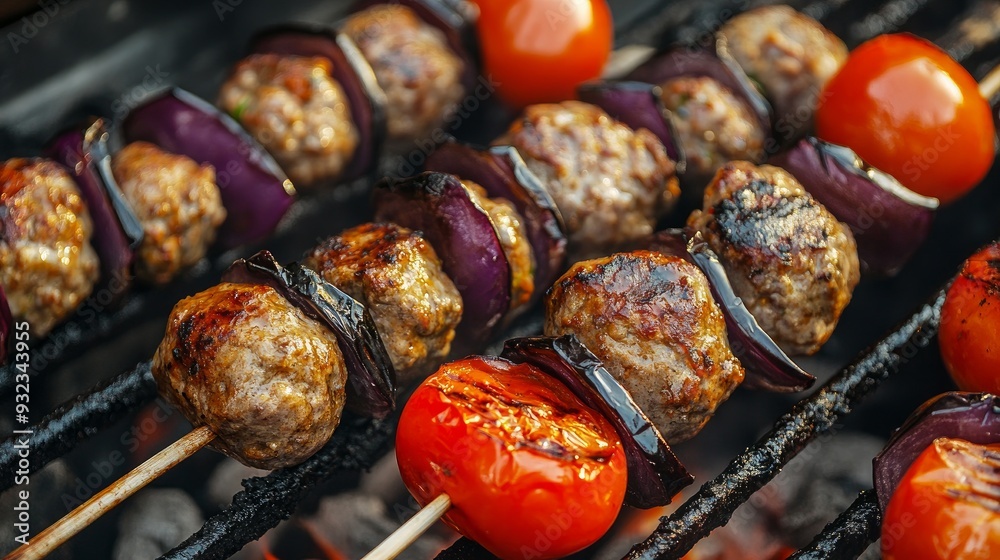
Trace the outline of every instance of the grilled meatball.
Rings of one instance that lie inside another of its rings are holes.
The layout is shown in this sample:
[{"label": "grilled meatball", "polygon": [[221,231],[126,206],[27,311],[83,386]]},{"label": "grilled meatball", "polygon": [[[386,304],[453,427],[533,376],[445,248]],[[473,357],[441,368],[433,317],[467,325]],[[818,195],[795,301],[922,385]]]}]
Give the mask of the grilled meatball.
[{"label": "grilled meatball", "polygon": [[554,284],[546,300],[545,334],[554,336],[572,333],[603,361],[605,366],[627,389],[643,411],[671,443],[683,441],[695,435],[743,379],[744,370],[729,348],[724,318],[712,297],[708,281],[698,268],[680,258],[647,251],[636,251],[578,263]]},{"label": "grilled meatball", "polygon": [[307,256],[304,265],[316,271],[326,280],[365,305],[374,321],[400,380],[407,381],[421,377],[438,366],[448,352],[462,314],[461,296],[452,282],[441,269],[441,263],[433,248],[420,235],[393,224],[365,224],[346,231],[323,242]]},{"label": "grilled meatball", "polygon": [[743,99],[715,80],[707,77],[683,77],[670,80],[661,85],[662,93],[661,97],[666,108],[672,111],[675,118],[673,123],[687,162],[687,173],[696,177],[699,184],[704,185],[721,166],[733,160],[763,161],[765,135],[755,115]]},{"label": "grilled meatball", "polygon": [[172,311],[164,337],[153,358],[153,374],[161,394],[192,423],[209,427],[216,437],[212,445],[251,467],[275,469],[303,462],[328,441],[339,422],[345,399],[346,367],[334,333],[290,303],[271,286],[223,283],[179,302]]},{"label": "grilled meatball", "polygon": [[546,185],[566,223],[571,255],[575,260],[601,254],[652,233],[658,218],[673,206],[679,192],[675,175],[675,167],[658,138],[646,129],[636,131],[613,119],[599,107],[576,101],[567,101],[559,104],[540,104],[527,107],[522,116],[495,144],[510,144],[517,148],[529,167]]},{"label": "grilled meatball", "polygon": [[442,126],[447,118],[454,112],[464,93],[462,78],[464,63],[451,49],[441,31],[423,22],[417,14],[405,6],[382,4],[353,14],[344,24],[342,31],[356,42],[375,72],[378,83],[387,95],[388,133],[392,141],[412,140],[426,136],[435,128]]},{"label": "grilled meatball", "polygon": [[527,236],[524,219],[509,201],[499,198],[488,198],[485,190],[475,182],[463,180],[462,184],[472,193],[473,200],[489,214],[499,238],[510,267],[511,277],[511,302],[510,307],[511,311],[521,308],[529,302],[534,292],[534,273],[535,265],[533,249]]},{"label": "grilled meatball", "polygon": [[152,283],[166,283],[181,271],[202,259],[215,238],[216,230],[227,216],[215,180],[215,170],[209,165],[200,165],[186,156],[170,154],[147,142],[136,142],[126,146],[113,157],[112,167],[114,176],[143,226],[144,238],[137,254],[136,273],[139,278]]},{"label": "grilled meatball", "polygon": [[787,6],[767,6],[750,10],[731,19],[719,31],[734,58],[751,78],[761,85],[775,109],[775,130],[783,136],[791,136],[805,130],[810,124],[823,87],[845,62],[848,52],[844,42],[814,19]]},{"label": "grilled meatball", "polygon": [[832,333],[859,280],[860,270],[855,240],[848,227],[841,223],[824,207],[812,198],[794,178],[782,169],[768,165],[756,166],[748,162],[733,162],[720,169],[706,191],[703,210],[692,213],[687,224],[701,232],[712,250],[718,254],[735,291],[764,330],[789,354],[810,354],[816,352]]},{"label": "grilled meatball", "polygon": [[28,321],[33,335],[43,336],[72,312],[90,295],[99,276],[99,260],[90,242],[93,225],[85,203],[75,183],[63,167],[53,161],[38,159],[12,159],[0,164],[0,279],[15,321]]},{"label": "grilled meatball", "polygon": [[359,140],[356,126],[352,119],[349,101],[341,86],[331,75],[331,60],[320,57],[304,57],[269,54],[254,54],[240,61],[222,87],[220,94],[220,106],[244,125],[271,153],[294,182],[303,185],[337,178],[354,155]]}]

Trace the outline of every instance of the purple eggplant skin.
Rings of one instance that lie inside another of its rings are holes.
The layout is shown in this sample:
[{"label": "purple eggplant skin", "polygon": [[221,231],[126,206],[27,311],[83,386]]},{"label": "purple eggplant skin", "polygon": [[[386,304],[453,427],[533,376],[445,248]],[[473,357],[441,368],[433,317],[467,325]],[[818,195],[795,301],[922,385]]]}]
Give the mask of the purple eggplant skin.
[{"label": "purple eggplant skin", "polygon": [[412,10],[426,23],[442,32],[452,52],[462,60],[464,64],[461,81],[465,92],[472,92],[477,80],[478,56],[477,42],[475,34],[475,25],[478,19],[478,8],[473,4],[464,0],[361,0],[354,5],[352,12],[357,12],[376,5],[385,4],[404,6]]},{"label": "purple eggplant skin", "polygon": [[[716,41],[713,48],[703,48],[695,46],[674,46],[645,62],[627,76],[628,80],[643,82],[658,85],[675,78],[688,77],[706,77],[714,79],[744,101],[755,116],[766,138],[772,138],[772,111],[771,106],[754,84],[728,52],[724,41]],[[777,142],[769,140],[766,147],[769,153],[777,152]]]},{"label": "purple eggplant skin", "polygon": [[550,285],[564,272],[566,265],[566,240],[562,218],[554,202],[539,179],[529,169],[515,148],[510,146],[497,146],[482,151],[449,139],[428,156],[424,170],[453,174],[462,179],[473,181],[483,187],[490,198],[502,198],[512,203],[524,220],[528,238],[533,250],[535,261],[534,279],[536,288],[533,295],[533,301],[537,301],[545,293],[543,288]]},{"label": "purple eggplant skin", "polygon": [[881,453],[873,459],[875,489],[883,512],[899,482],[915,459],[937,438],[955,438],[982,445],[1000,443],[1000,397],[988,393],[948,392],[933,398],[919,407],[892,436]]},{"label": "purple eggplant skin", "polygon": [[110,135],[102,118],[93,118],[83,125],[69,130],[56,136],[46,150],[46,155],[66,166],[76,182],[85,201],[94,225],[92,242],[100,261],[102,279],[98,288],[114,286],[110,291],[115,297],[114,301],[119,301],[127,292],[132,280],[131,269],[135,251],[141,243],[144,235],[143,227],[117,184],[111,169]]},{"label": "purple eggplant skin", "polygon": [[653,235],[646,244],[647,249],[684,258],[699,268],[708,279],[714,299],[719,305],[725,318],[729,342],[732,350],[746,370],[745,387],[776,392],[794,392],[806,390],[815,383],[815,377],[801,369],[795,362],[791,360],[760,326],[733,290],[724,268],[718,258],[703,240],[699,231],[690,237],[682,230],[663,230]]},{"label": "purple eggplant skin", "polygon": [[881,276],[893,276],[905,265],[929,234],[939,201],[910,191],[891,176],[868,165],[851,149],[810,137],[801,140],[788,150],[774,156],[769,163],[783,168],[792,174],[813,197],[831,211],[837,219],[849,226],[857,242],[859,257],[866,271]]},{"label": "purple eggplant skin", "polygon": [[350,104],[351,115],[359,135],[359,142],[350,162],[339,179],[344,182],[364,176],[374,180],[382,150],[387,134],[386,94],[378,84],[374,71],[353,41],[347,36],[328,27],[291,24],[265,29],[251,39],[249,52],[299,56],[321,56],[331,61],[331,75],[344,91]]},{"label": "purple eggplant skin", "polygon": [[682,148],[678,140],[674,126],[672,113],[664,107],[662,100],[662,90],[659,85],[636,81],[598,81],[583,83],[577,90],[579,100],[598,106],[614,118],[624,123],[634,130],[645,128],[658,137],[666,149],[667,155],[676,163],[678,175],[683,173],[686,166]]},{"label": "purple eggplant skin", "polygon": [[452,348],[453,354],[463,354],[480,347],[492,334],[509,308],[511,299],[511,270],[496,231],[488,214],[471,199],[468,191],[454,175],[434,172],[425,172],[408,179],[383,179],[374,188],[375,222],[390,222],[420,232],[435,250],[442,262],[443,269],[456,286],[463,299],[463,314]]},{"label": "purple eggplant skin", "polygon": [[131,111],[121,125],[126,142],[142,140],[155,144],[165,151],[186,156],[202,164],[210,164],[215,168],[217,183],[228,215],[218,232],[218,243],[223,249],[261,242],[272,233],[293,203],[296,193],[292,183],[267,151],[233,119],[209,103],[180,88],[174,88],[157,95]]},{"label": "purple eggplant skin", "polygon": [[625,502],[632,506],[645,509],[667,505],[680,490],[693,482],[693,477],[674,454],[666,441],[628,393],[604,367],[601,361],[572,335],[566,335],[556,338],[544,337],[508,339],[500,356],[516,363],[529,363],[563,383],[586,404],[603,414],[614,427],[620,438],[626,453],[628,469],[628,483]]},{"label": "purple eggplant skin", "polygon": [[364,306],[324,280],[316,273],[295,263],[287,266],[280,265],[268,251],[262,251],[249,258],[236,261],[223,275],[223,281],[240,283],[269,285],[308,316],[329,328],[335,335],[348,369],[347,408],[357,414],[368,417],[384,418],[395,409],[396,376],[390,359],[371,318]]}]

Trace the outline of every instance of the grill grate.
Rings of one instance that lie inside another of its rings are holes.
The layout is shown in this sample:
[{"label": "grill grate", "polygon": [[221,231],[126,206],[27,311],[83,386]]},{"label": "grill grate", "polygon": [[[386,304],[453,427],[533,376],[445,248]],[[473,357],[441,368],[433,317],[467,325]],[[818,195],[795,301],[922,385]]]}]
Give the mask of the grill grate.
[{"label": "grill grate", "polygon": [[[818,391],[794,406],[768,433],[735,458],[721,475],[708,482],[629,554],[628,558],[679,558],[710,531],[726,523],[735,509],[777,474],[783,465],[815,438],[826,433],[863,399],[920,350],[935,332],[944,295],[943,289],[879,342],[861,354]],[[394,422],[345,418],[329,445],[303,464],[244,482],[245,490],[236,495],[231,506],[213,517],[198,532],[162,558],[226,558],[291,515],[309,490],[339,471],[365,469],[385,453],[392,438]],[[892,0],[874,7],[861,0],[818,0],[790,3],[821,20],[852,46],[876,34],[901,29],[939,38],[937,42],[979,74],[1000,56],[1000,25],[975,25],[1000,9],[999,1],[957,2],[917,0]],[[32,442],[32,470],[38,470],[156,396],[148,361],[54,410],[36,427]],[[637,43],[660,45],[678,40],[694,40],[718,27],[720,13],[732,14],[762,2],[700,2],[696,0],[678,0],[665,9],[653,1],[630,20],[617,35],[620,44]],[[878,536],[880,517],[873,491],[867,491],[811,544],[792,557],[812,559],[854,557]],[[12,437],[0,443],[0,474],[4,489],[12,484],[15,459]],[[488,554],[464,538],[438,557],[442,559],[485,558]],[[5,384],[0,370],[0,393]],[[66,360],[75,357],[75,352],[67,352]]]}]

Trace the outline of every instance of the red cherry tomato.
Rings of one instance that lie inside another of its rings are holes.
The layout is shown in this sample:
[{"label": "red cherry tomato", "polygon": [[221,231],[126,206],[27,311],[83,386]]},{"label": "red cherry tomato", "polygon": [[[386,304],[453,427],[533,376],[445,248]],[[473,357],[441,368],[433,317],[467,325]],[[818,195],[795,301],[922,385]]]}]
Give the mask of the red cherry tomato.
[{"label": "red cherry tomato", "polygon": [[486,75],[499,84],[496,89],[503,100],[514,107],[543,102],[554,102],[576,98],[575,91],[579,83],[599,77],[611,51],[613,39],[612,16],[605,0],[475,0],[481,12],[477,27]]},{"label": "red cherry tomato", "polygon": [[1000,445],[983,446],[955,439],[940,438],[934,441],[912,464],[896,488],[884,514],[881,543],[883,560],[983,560],[1000,558],[1000,466]]},{"label": "red cherry tomato", "polygon": [[627,479],[626,459],[615,430],[603,416],[587,407],[563,385],[528,364],[516,365],[503,359],[474,357],[447,364],[421,384],[410,398],[401,415],[396,442],[397,461],[406,486],[422,505],[447,492],[453,503],[443,520],[502,559],[544,559],[564,557],[593,543],[611,527],[623,502]]},{"label": "red cherry tomato", "polygon": [[851,148],[870,164],[892,175],[913,191],[949,202],[961,196],[981,181],[993,164],[995,131],[990,105],[980,94],[975,80],[962,66],[933,44],[908,34],[882,35],[863,44],[853,51],[842,68],[828,83],[821,96],[816,115],[816,130],[819,137]]},{"label": "red cherry tomato", "polygon": [[960,273],[948,291],[942,310],[939,339],[942,358],[953,379],[961,390],[1000,394],[1000,244],[995,243],[971,256],[964,264]]}]

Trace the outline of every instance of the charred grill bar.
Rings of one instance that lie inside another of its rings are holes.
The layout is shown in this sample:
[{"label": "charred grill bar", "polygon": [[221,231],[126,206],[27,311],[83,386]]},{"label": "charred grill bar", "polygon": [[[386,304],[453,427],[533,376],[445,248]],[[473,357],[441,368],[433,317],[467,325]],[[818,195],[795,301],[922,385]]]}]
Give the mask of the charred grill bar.
[{"label": "charred grill bar", "polygon": [[[815,438],[826,433],[861,400],[920,350],[936,329],[944,294],[943,289],[885,338],[866,351],[815,394],[802,401],[778,421],[769,433],[735,459],[719,477],[705,484],[699,492],[630,553],[629,558],[679,558],[711,530],[726,523],[734,510],[780,471],[781,467]],[[340,470],[367,468],[386,451],[394,431],[393,421],[345,420],[328,445],[303,464],[244,482],[245,490],[236,495],[232,506],[210,519],[202,529],[163,558],[226,558],[292,514],[308,490]],[[156,396],[146,362],[51,412],[34,434],[32,469],[38,469]],[[901,28],[920,32],[941,27],[940,21],[908,23],[925,12],[958,12],[940,2],[887,2],[865,15],[859,2],[848,0],[820,0],[808,3],[788,2],[826,20],[827,15],[841,24],[827,22],[852,45],[874,35]],[[878,536],[880,517],[873,492],[866,492],[810,545],[794,558],[839,558],[858,554]],[[703,9],[698,2],[682,2],[657,17],[641,26],[635,19],[620,36],[650,41],[652,37],[694,38],[711,18],[707,10],[722,10],[722,5]],[[970,39],[966,30],[959,25],[994,4],[974,1],[938,43],[977,69],[996,58],[996,36],[986,41]],[[483,549],[463,539],[438,558],[484,558]],[[0,443],[0,475],[7,488],[14,460],[13,438]],[[0,370],[0,390],[5,384]]]}]

